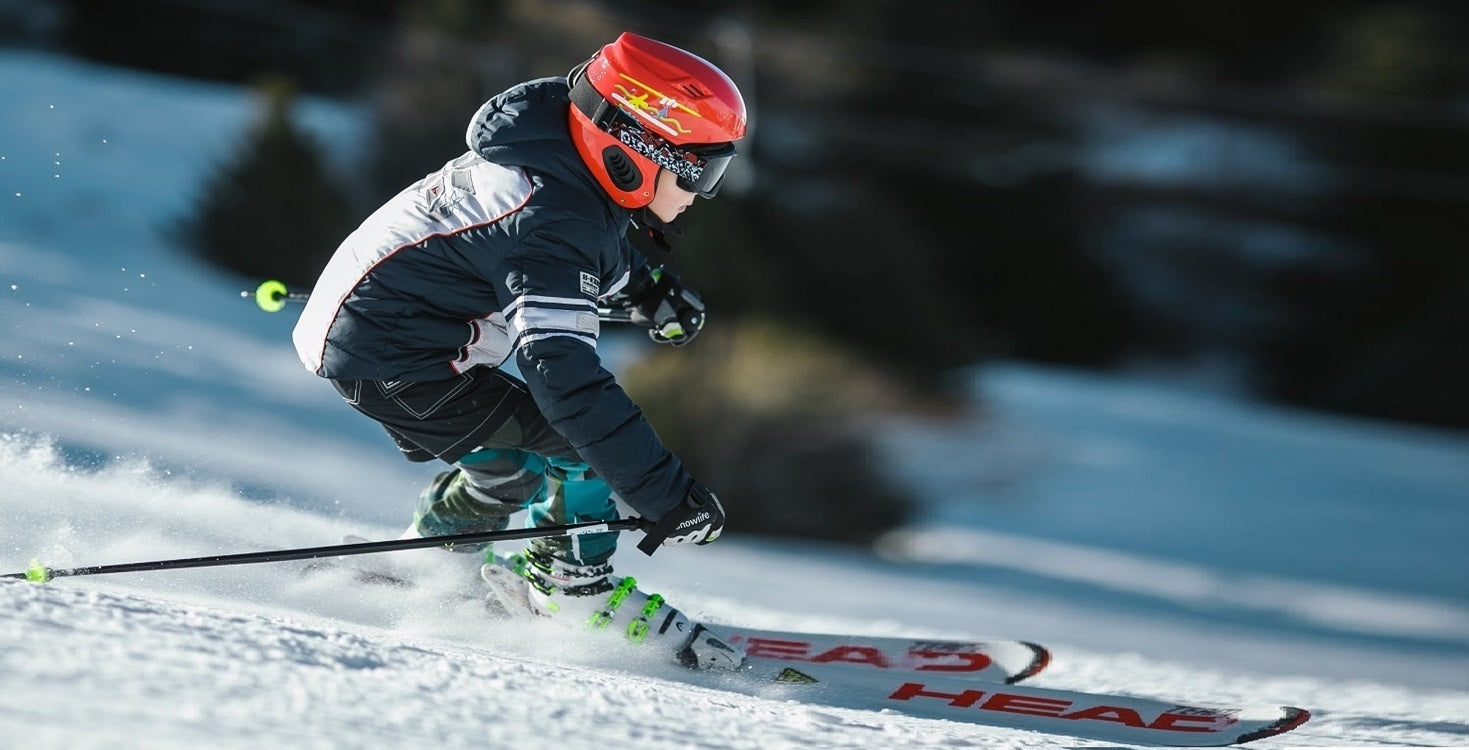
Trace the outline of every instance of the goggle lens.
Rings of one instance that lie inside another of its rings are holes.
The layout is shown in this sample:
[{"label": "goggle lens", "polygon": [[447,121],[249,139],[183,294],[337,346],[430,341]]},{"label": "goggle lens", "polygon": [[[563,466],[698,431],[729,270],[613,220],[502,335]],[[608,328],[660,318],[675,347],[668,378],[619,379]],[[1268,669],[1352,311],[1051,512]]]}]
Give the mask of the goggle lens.
[{"label": "goggle lens", "polygon": [[685,152],[702,161],[701,169],[697,180],[689,180],[682,176],[678,178],[677,184],[683,190],[697,194],[705,198],[711,198],[716,195],[726,170],[737,152],[733,143],[704,148]]}]

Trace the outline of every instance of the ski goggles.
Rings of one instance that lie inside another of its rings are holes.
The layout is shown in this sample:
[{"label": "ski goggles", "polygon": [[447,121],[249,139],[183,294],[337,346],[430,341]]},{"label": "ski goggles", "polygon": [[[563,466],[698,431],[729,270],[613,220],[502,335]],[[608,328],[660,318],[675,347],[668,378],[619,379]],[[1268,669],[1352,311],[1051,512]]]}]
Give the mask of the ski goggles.
[{"label": "ski goggles", "polygon": [[680,146],[673,144],[650,132],[625,112],[615,107],[607,107],[601,122],[595,123],[625,146],[675,175],[679,188],[706,198],[713,198],[717,193],[724,174],[737,152],[734,143]]}]

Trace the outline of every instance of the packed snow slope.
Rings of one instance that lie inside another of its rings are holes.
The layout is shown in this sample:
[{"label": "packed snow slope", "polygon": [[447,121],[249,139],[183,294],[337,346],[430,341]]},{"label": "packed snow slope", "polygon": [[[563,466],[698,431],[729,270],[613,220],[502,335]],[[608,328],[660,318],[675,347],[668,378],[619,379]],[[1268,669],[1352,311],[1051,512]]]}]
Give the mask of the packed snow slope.
[{"label": "packed snow slope", "polygon": [[[1218,703],[1278,702],[1312,709],[1313,721],[1256,747],[1469,744],[1469,435],[1271,410],[1163,384],[1008,366],[973,373],[985,417],[937,424],[895,419],[881,430],[896,473],[928,501],[922,521],[891,536],[877,554],[741,535],[736,498],[729,535],[711,547],[619,556],[618,567],[698,618],[772,628],[926,636],[1026,638],[1051,646],[1056,660],[1034,685]],[[330,544],[350,533],[389,538],[406,522],[416,490],[435,468],[403,463],[385,437],[297,364],[289,343],[290,315],[264,315],[237,294],[249,282],[215,273],[170,249],[161,237],[257,113],[249,92],[0,50],[0,521],[0,572],[20,571],[37,558],[54,568]],[[1104,743],[740,695],[674,682],[663,660],[584,634],[489,623],[474,603],[437,595],[469,578],[452,554],[394,552],[395,564],[418,568],[432,584],[414,593],[356,587],[335,576],[299,576],[300,563],[60,579],[48,585],[0,581],[0,748],[702,747],[904,747],[1073,748]],[[340,160],[351,159],[364,129],[352,107],[307,101],[299,115]]]}]

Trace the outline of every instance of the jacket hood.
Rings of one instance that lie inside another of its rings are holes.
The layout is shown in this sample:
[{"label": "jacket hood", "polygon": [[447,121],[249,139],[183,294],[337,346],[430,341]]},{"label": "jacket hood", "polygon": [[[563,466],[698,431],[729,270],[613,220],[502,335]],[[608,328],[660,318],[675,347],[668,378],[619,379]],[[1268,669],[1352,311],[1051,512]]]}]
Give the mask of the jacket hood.
[{"label": "jacket hood", "polygon": [[561,181],[583,186],[604,199],[611,209],[627,213],[607,196],[579,155],[571,139],[568,122],[569,88],[565,77],[551,77],[524,82],[490,98],[476,113],[471,121],[466,137],[470,149],[487,160],[502,165],[523,167]]}]

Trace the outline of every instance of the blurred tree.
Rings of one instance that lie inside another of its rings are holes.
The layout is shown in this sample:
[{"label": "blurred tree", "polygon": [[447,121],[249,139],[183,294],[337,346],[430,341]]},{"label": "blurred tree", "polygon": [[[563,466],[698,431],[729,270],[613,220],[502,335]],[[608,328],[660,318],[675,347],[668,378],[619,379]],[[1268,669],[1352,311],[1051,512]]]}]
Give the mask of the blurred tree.
[{"label": "blurred tree", "polygon": [[[1069,177],[1068,146],[1074,127],[1045,96],[998,85],[980,69],[982,50],[1005,31],[1005,9],[999,4],[870,2],[843,6],[843,24],[820,26],[800,35],[801,45],[783,45],[777,31],[760,70],[759,175],[746,232],[772,255],[770,268],[787,292],[771,300],[777,311],[814,321],[822,331],[931,383],[950,368],[993,355],[1035,358],[1058,363],[1100,365],[1117,360],[1129,346],[1131,313],[1104,265],[1088,255],[1078,183]],[[796,25],[810,23],[809,12],[792,9]]]},{"label": "blurred tree", "polygon": [[968,301],[971,319],[986,338],[974,341],[966,354],[982,353],[1062,365],[1106,367],[1128,354],[1138,335],[1134,309],[1113,278],[1115,271],[1091,255],[1083,239],[1088,227],[1082,189],[1070,173],[1035,179],[1023,186],[1004,190],[971,184],[947,184],[948,190],[929,200],[927,210],[966,217],[964,221],[937,223],[941,245],[954,249],[944,260],[944,276],[957,281],[955,293]]},{"label": "blurred tree", "polygon": [[[1413,386],[1450,380],[1457,363],[1461,260],[1469,235],[1461,216],[1469,199],[1469,144],[1460,107],[1469,79],[1460,41],[1469,31],[1469,6],[1425,0],[1273,3],[1208,0],[1183,7],[1157,0],[1068,5],[1009,0],[819,0],[807,4],[756,0],[715,5],[687,0],[427,0],[208,2],[201,0],[64,0],[66,44],[91,56],[186,74],[241,80],[261,69],[292,70],[311,91],[370,92],[377,120],[371,179],[377,201],[462,152],[466,121],[486,97],[524,78],[558,74],[625,29],[701,51],[736,77],[754,112],[754,133],[721,199],[700,204],[687,220],[690,251],[670,260],[706,297],[716,321],[758,314],[833,340],[930,382],[950,367],[997,355],[1102,367],[1138,355],[1185,362],[1221,351],[1242,359],[1265,394],[1311,406],[1461,425],[1469,390]],[[1128,178],[1107,180],[1091,169],[1099,117],[1126,111]],[[1201,151],[1158,141],[1168,137],[1194,138]],[[1166,180],[1147,173],[1162,164]]]},{"label": "blurred tree", "polygon": [[224,3],[207,0],[56,0],[64,10],[60,42],[70,53],[100,61],[198,78],[244,83],[278,75],[296,80],[306,91],[342,95],[360,92],[372,78],[366,74],[380,55],[384,37],[404,0],[258,0]]},{"label": "blurred tree", "polygon": [[260,85],[261,119],[249,132],[233,160],[219,168],[200,189],[191,215],[180,220],[172,233],[181,245],[221,267],[255,279],[274,278],[307,287],[314,282],[331,253],[360,220],[344,188],[331,173],[314,141],[291,120],[292,85],[277,79]]},{"label": "blurred tree", "polygon": [[1353,246],[1353,262],[1303,269],[1280,278],[1277,291],[1301,312],[1294,324],[1273,333],[1260,351],[1258,377],[1267,395],[1318,408],[1460,427],[1469,426],[1469,390],[1463,387],[1469,367],[1469,257],[1469,226],[1462,220],[1469,200],[1469,133],[1463,117],[1434,106],[1438,99],[1469,91],[1469,75],[1457,46],[1466,28],[1463,15],[1446,13],[1443,6],[1407,3],[1356,6],[1334,18],[1326,37],[1331,41],[1315,67],[1303,75],[1353,117],[1318,119],[1297,124],[1318,157],[1337,171],[1331,196],[1306,217]]},{"label": "blurred tree", "polygon": [[621,379],[667,443],[702,480],[717,488],[744,532],[866,543],[911,517],[913,505],[880,468],[870,434],[881,425],[877,418],[885,410],[933,403],[858,357],[809,332],[791,329],[785,322],[749,319],[728,322],[701,335],[693,345],[674,352],[662,346],[635,364]]},{"label": "blurred tree", "polygon": [[513,49],[493,47],[475,39],[475,30],[499,26],[500,4],[459,0],[436,0],[409,6],[392,39],[385,64],[375,80],[373,98],[375,147],[371,149],[369,181],[380,198],[388,197],[466,151],[465,131],[473,113],[487,96],[488,77],[509,78],[516,65],[517,54]]},{"label": "blurred tree", "polygon": [[1460,258],[1442,284],[1424,292],[1419,305],[1389,328],[1374,330],[1359,338],[1349,352],[1341,375],[1327,393],[1307,393],[1300,401],[1319,407],[1371,414],[1377,416],[1434,425],[1460,427],[1469,426],[1469,399],[1465,395],[1465,384],[1469,382],[1469,258]]}]

